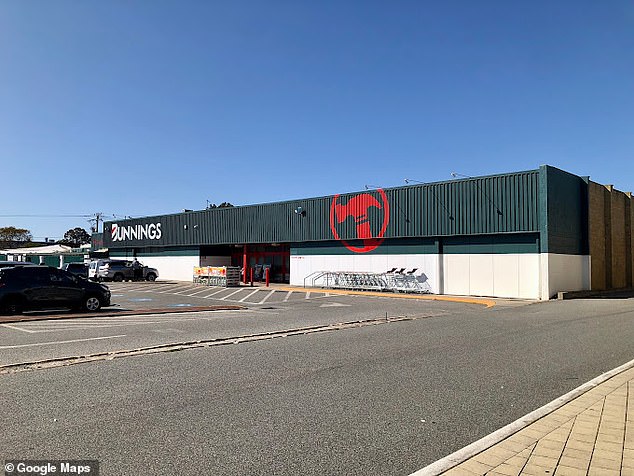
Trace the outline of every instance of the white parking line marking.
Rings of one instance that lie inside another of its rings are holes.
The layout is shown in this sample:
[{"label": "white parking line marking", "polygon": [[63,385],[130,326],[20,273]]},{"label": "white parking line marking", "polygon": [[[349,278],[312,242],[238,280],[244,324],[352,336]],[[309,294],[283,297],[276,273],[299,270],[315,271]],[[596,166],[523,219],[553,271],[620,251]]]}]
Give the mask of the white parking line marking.
[{"label": "white parking line marking", "polygon": [[164,321],[146,321],[148,322],[117,323],[98,325],[89,325],[66,327],[53,327],[40,329],[32,332],[33,333],[45,333],[65,331],[83,331],[95,329],[100,329],[116,327],[121,327],[142,325],[155,324],[162,324]]},{"label": "white parking line marking", "polygon": [[286,296],[283,300],[282,302],[288,302],[289,299],[293,292],[294,291],[288,291],[288,292]]},{"label": "white parking line marking", "polygon": [[259,291],[260,290],[256,289],[255,290],[243,298],[238,301],[239,302],[244,302],[245,300]]},{"label": "white parking line marking", "polygon": [[193,289],[197,289],[197,287],[195,287],[189,286],[189,287],[178,291],[173,293],[173,294],[178,295],[180,295],[186,292],[188,292],[192,290]]},{"label": "white parking line marking", "polygon": [[186,296],[194,296],[208,291],[208,289],[203,289],[203,290],[195,292],[196,293],[189,294]]},{"label": "white parking line marking", "polygon": [[227,288],[222,288],[210,294],[202,297],[206,299],[210,297],[211,296],[215,295],[227,290]]},{"label": "white parking line marking", "polygon": [[237,289],[237,290],[221,298],[218,299],[220,300],[224,300],[231,296],[232,296],[242,291],[242,289]]},{"label": "white parking line marking", "polygon": [[157,293],[168,294],[173,294],[176,289],[180,289],[182,290],[192,287],[189,285],[184,286],[182,285],[177,285],[162,291],[156,291]]},{"label": "white parking line marking", "polygon": [[51,323],[38,327],[28,326],[37,330],[16,329],[24,332],[33,333],[40,333],[64,331],[79,331],[112,327],[122,327],[129,326],[162,324],[171,323],[170,324],[204,319],[204,316],[197,316],[173,318],[162,318],[156,321],[156,316],[152,316],[152,320],[136,321],[138,320],[126,321],[122,321],[118,320],[113,322],[101,321],[97,323],[83,323],[77,322],[71,323],[67,323],[60,327]]},{"label": "white parking line marking", "polygon": [[[335,296],[337,295],[327,294],[326,294],[322,296],[313,296],[312,295],[311,300],[319,299],[322,299]],[[344,297],[348,297],[344,295],[339,295],[339,297],[343,296]]]},{"label": "white parking line marking", "polygon": [[2,324],[2,326],[10,329],[27,333],[34,333],[37,331],[32,331],[24,329],[17,327],[12,326],[8,324]]},{"label": "white parking line marking", "polygon": [[147,288],[144,286],[140,287],[121,287],[117,289],[118,292],[125,291],[133,292],[141,290]]},{"label": "white parking line marking", "polygon": [[64,341],[58,341],[46,342],[27,344],[8,346],[0,346],[0,350],[21,348],[48,345],[72,343],[89,341],[109,339],[116,338],[126,337],[126,335],[117,335],[113,336],[109,336],[92,338],[81,339],[77,339]]},{"label": "white parking line marking", "polygon": [[306,293],[305,299],[307,300],[311,298],[310,297],[311,292],[309,291],[307,292]]},{"label": "white parking line marking", "polygon": [[258,304],[262,304],[277,291],[273,290],[271,290],[268,295],[264,297]]}]

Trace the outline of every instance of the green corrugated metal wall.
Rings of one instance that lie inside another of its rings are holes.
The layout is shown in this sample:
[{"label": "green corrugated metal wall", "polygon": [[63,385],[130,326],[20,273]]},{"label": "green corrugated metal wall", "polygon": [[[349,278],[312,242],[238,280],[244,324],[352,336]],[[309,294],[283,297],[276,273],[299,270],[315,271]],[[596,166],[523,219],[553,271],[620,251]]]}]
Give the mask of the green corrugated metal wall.
[{"label": "green corrugated metal wall", "polygon": [[[535,232],[540,231],[539,196],[539,170],[429,184],[385,189],[390,211],[389,223],[385,232],[385,238],[448,236],[462,235]],[[113,242],[110,233],[111,222],[105,224],[104,245],[113,249],[155,246],[176,246],[216,244],[271,243],[294,243],[334,240],[330,219],[333,197],[326,197],[230,208],[206,210],[117,222],[118,227],[161,223],[162,236],[160,240],[130,240]],[[334,224],[340,239],[349,240],[357,238],[357,224],[351,215],[341,223]],[[372,235],[378,236],[383,220],[383,208],[371,207],[368,212]],[[377,190],[340,195],[337,203],[345,205],[350,198],[366,194],[380,200]],[[297,207],[302,207],[305,216],[294,212]]]},{"label": "green corrugated metal wall", "polygon": [[[55,267],[59,267],[59,256],[48,255],[46,256],[42,256],[42,260],[45,265]],[[41,264],[40,255],[27,255],[27,261],[37,264]]]},{"label": "green corrugated metal wall", "polygon": [[550,166],[541,166],[540,171],[540,195],[541,251],[549,253],[585,255],[589,254],[588,197],[588,178],[583,178]]},{"label": "green corrugated metal wall", "polygon": [[[60,255],[42,255],[43,262],[48,266],[59,267],[60,263]],[[79,262],[84,262],[84,254],[64,254],[64,263]],[[27,255],[25,260],[36,264],[40,264],[40,255]]]},{"label": "green corrugated metal wall", "polygon": [[[379,247],[366,253],[370,255],[375,254],[381,255],[400,254],[436,254],[440,253],[449,254],[516,254],[539,253],[539,233],[513,234],[484,235],[462,236],[449,236],[434,238],[402,238],[385,240]],[[290,255],[354,255],[355,253],[337,241],[319,242],[291,244]],[[354,240],[347,243],[353,246],[361,247],[364,245],[359,241]]]},{"label": "green corrugated metal wall", "polygon": [[64,263],[84,262],[84,256],[83,254],[81,255],[64,255]]}]

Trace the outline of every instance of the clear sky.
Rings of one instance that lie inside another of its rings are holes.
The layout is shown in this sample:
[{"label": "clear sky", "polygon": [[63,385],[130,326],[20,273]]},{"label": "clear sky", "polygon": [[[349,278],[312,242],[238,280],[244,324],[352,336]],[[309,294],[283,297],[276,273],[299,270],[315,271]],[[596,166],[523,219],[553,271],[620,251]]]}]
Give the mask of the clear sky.
[{"label": "clear sky", "polygon": [[0,225],[30,228],[36,239],[59,238],[70,228],[90,226],[85,217],[62,217],[103,212],[107,218],[158,214],[205,208],[207,201],[240,205],[333,194],[364,189],[365,185],[401,186],[405,177],[427,182],[450,179],[453,171],[468,175],[482,175],[532,169],[546,163],[626,191],[634,190],[634,4],[629,0],[427,0],[214,1],[170,0],[48,1],[0,0]]}]

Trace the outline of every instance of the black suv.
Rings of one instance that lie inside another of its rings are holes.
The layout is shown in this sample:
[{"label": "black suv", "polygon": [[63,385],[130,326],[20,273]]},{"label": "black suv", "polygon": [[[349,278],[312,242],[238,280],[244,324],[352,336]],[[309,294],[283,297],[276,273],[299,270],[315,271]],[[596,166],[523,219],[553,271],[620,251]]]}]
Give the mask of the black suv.
[{"label": "black suv", "polygon": [[24,310],[70,308],[91,311],[95,311],[104,306],[109,306],[111,294],[107,286],[89,281],[63,270],[47,266],[18,266],[0,269],[0,312],[13,314],[20,313]]}]

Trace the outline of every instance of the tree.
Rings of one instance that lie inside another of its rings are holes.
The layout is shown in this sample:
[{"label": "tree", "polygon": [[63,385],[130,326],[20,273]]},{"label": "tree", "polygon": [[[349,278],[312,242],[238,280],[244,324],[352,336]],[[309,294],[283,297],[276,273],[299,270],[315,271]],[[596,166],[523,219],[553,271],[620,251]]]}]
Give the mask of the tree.
[{"label": "tree", "polygon": [[214,204],[216,203],[208,204],[208,209],[225,208],[234,207],[234,205],[228,202],[223,202],[219,205]]},{"label": "tree", "polygon": [[57,242],[64,245],[77,247],[83,244],[90,243],[91,237],[86,230],[80,227],[76,227],[76,228],[68,230],[64,235],[63,239]]},{"label": "tree", "polygon": [[11,226],[7,227],[0,227],[0,247],[5,248],[9,247],[28,243],[32,241],[32,237],[31,232],[27,229],[18,228]]}]

